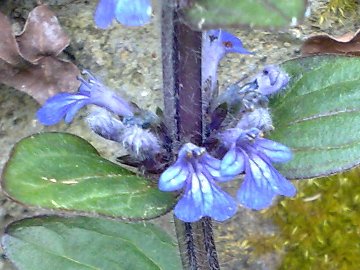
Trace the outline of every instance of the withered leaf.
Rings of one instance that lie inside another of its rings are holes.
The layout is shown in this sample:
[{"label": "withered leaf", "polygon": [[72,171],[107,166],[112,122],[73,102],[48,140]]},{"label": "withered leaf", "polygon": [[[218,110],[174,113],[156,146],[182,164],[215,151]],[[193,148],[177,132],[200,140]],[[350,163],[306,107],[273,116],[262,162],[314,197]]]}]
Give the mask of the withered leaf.
[{"label": "withered leaf", "polygon": [[59,24],[53,12],[50,11],[47,6],[42,5],[35,8],[30,14],[23,31],[16,39],[13,34],[10,23],[4,15],[0,13],[0,35],[1,39],[0,46],[0,82],[11,86],[32,96],[41,104],[45,102],[49,97],[59,92],[71,92],[78,88],[80,84],[76,77],[80,74],[79,70],[73,63],[58,58],[58,56],[69,43],[69,39]]},{"label": "withered leaf", "polygon": [[36,63],[41,57],[50,55],[55,56],[59,55],[70,43],[70,39],[62,29],[55,14],[45,5],[40,5],[32,10],[29,15],[22,33],[16,37],[21,55],[27,60],[32,63]]},{"label": "withered leaf", "polygon": [[0,58],[8,63],[12,64],[16,64],[20,62],[21,58],[19,54],[19,50],[15,38],[12,33],[12,30],[11,25],[6,16],[0,12],[0,39],[1,37],[0,46]]},{"label": "withered leaf", "polygon": [[339,37],[334,37],[329,35],[323,34],[325,35],[319,35],[308,38],[301,47],[301,51],[302,55],[324,54],[327,53],[345,54],[349,55],[360,56],[360,29],[355,33],[348,33],[344,35]]},{"label": "withered leaf", "polygon": [[19,66],[13,66],[3,61],[0,61],[0,82],[15,88],[30,95],[41,104],[42,104],[51,96],[59,92],[71,92],[79,87],[79,82],[76,78],[80,73],[77,67],[72,63],[49,56],[41,58],[38,64],[34,65],[35,64],[28,63],[21,67]]}]

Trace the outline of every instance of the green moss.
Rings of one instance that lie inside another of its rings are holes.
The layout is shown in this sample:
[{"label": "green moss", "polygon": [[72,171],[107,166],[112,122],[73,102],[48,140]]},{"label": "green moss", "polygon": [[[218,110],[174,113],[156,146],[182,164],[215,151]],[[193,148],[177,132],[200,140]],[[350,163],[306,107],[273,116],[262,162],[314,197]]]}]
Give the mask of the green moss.
[{"label": "green moss", "polygon": [[360,170],[356,169],[345,174],[313,180],[296,181],[299,192],[295,199],[286,199],[280,202],[278,206],[264,212],[264,218],[272,218],[278,226],[280,231],[277,236],[272,236],[261,239],[249,239],[249,245],[254,247],[254,256],[272,251],[285,252],[280,269],[286,270],[290,269],[345,270],[359,269],[360,261]]},{"label": "green moss", "polygon": [[321,14],[320,17],[320,23],[328,19],[335,20],[342,22],[342,21],[341,17],[346,19],[347,15],[355,14],[357,9],[357,0],[330,0],[325,9]]}]

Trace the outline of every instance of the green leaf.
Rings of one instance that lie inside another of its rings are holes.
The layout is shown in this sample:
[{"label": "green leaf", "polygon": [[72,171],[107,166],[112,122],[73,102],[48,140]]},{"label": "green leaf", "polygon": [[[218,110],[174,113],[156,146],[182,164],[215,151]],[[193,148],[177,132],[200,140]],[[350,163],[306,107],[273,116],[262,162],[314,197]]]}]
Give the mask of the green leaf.
[{"label": "green leaf", "polygon": [[122,223],[104,219],[80,217],[72,218],[54,217],[41,217],[21,220],[9,225],[2,239],[2,244],[6,255],[15,265],[20,270],[109,270],[132,269],[166,270],[181,269],[180,260],[178,254],[178,249],[174,240],[163,231],[152,224],[148,223],[135,224],[131,223]]},{"label": "green leaf", "polygon": [[198,30],[228,27],[248,26],[271,27],[280,27],[293,25],[303,18],[307,4],[307,0],[268,0],[264,1],[254,0],[221,0],[217,1],[209,0],[196,0],[191,6],[183,11],[185,21],[193,28]]},{"label": "green leaf", "polygon": [[133,173],[99,156],[98,152],[86,141],[74,135],[63,133],[42,133],[24,139],[15,146],[3,173],[2,185],[7,194],[16,201],[38,207],[81,212],[85,214],[137,219],[149,219],[163,214],[169,211],[176,202],[172,194],[159,191],[156,184]]},{"label": "green leaf", "polygon": [[294,59],[286,62],[282,66],[291,77],[289,86],[271,100],[271,105],[275,129],[270,135],[271,139],[278,141],[292,148],[294,155],[293,160],[278,167],[285,176],[292,179],[305,178],[310,178],[332,174],[352,168],[360,163],[360,58],[330,55]]}]

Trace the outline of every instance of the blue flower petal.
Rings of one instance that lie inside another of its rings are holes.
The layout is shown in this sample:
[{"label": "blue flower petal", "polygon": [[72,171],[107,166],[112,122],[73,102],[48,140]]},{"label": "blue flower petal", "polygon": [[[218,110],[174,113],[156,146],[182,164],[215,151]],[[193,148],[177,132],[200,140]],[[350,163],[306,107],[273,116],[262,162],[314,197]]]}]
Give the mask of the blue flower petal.
[{"label": "blue flower petal", "polygon": [[245,155],[242,151],[237,149],[236,147],[232,147],[225,155],[222,160],[221,163],[220,167],[221,175],[230,177],[231,176],[233,177],[243,172],[245,168]]},{"label": "blue flower petal", "polygon": [[272,172],[273,178],[272,176],[273,181],[272,184],[273,190],[274,190],[280,195],[291,197],[295,196],[297,191],[295,186],[288,180],[284,177],[274,168],[273,168]]},{"label": "blue flower petal", "polygon": [[296,193],[296,189],[291,182],[286,179],[279,173],[276,170],[265,158],[255,155],[251,155],[246,166],[246,175],[243,183],[238,192],[238,198],[240,203],[250,208],[258,210],[268,207],[271,203],[275,195],[294,196]]},{"label": "blue flower petal", "polygon": [[174,210],[175,215],[180,219],[186,222],[194,222],[205,216],[208,216],[218,221],[223,221],[229,218],[235,214],[237,209],[236,202],[227,194],[219,189],[216,185],[212,183],[201,173],[197,174],[194,173],[183,196],[179,201]]},{"label": "blue flower petal", "polygon": [[64,122],[68,124],[72,121],[78,111],[83,107],[89,103],[89,99],[82,99],[70,106],[69,106],[67,111],[65,115]]},{"label": "blue flower petal", "polygon": [[234,53],[249,54],[253,54],[243,47],[242,41],[239,38],[228,32],[223,30],[222,29],[220,34],[221,36],[221,40],[224,47],[225,45],[225,49],[227,53]]},{"label": "blue flower petal", "polygon": [[221,161],[213,157],[206,153],[201,159],[201,162],[208,174],[208,178],[213,178],[217,181],[222,182],[228,181],[233,179],[233,176],[229,177],[226,177],[220,173],[220,167]]},{"label": "blue flower petal", "polygon": [[296,193],[296,189],[294,185],[288,180],[284,177],[272,166],[270,162],[266,157],[258,156],[254,156],[253,160],[253,164],[256,164],[256,166],[251,167],[255,175],[256,167],[260,168],[262,176],[262,178],[267,180],[268,183],[276,194],[291,197],[295,195]]},{"label": "blue flower petal", "polygon": [[78,94],[82,95],[89,96],[89,103],[105,108],[114,113],[118,115],[128,117],[133,116],[133,107],[129,103],[119,96],[114,92],[110,90],[94,77],[91,73],[87,71],[81,72],[86,75],[87,79],[81,77],[77,78],[82,82],[78,90]]},{"label": "blue flower petal", "polygon": [[206,153],[206,155],[205,153],[201,159],[202,164],[204,164],[210,167],[215,170],[218,170],[220,167],[220,160],[217,159]]},{"label": "blue flower petal", "polygon": [[115,114],[127,117],[133,116],[133,109],[131,105],[126,101],[120,97],[114,92],[108,89],[100,83],[99,85],[94,83],[89,89],[90,91],[90,103],[107,109]]},{"label": "blue flower petal", "polygon": [[205,215],[210,217],[217,221],[223,221],[228,219],[234,215],[236,215],[235,214],[237,210],[237,204],[233,198],[229,195],[213,184],[211,187],[212,187],[212,198],[213,202],[211,208],[206,209],[205,214]]},{"label": "blue flower petal", "polygon": [[190,173],[187,164],[184,164],[184,162],[176,162],[176,163],[165,170],[161,175],[159,179],[159,183],[158,183],[160,191],[174,191],[183,188],[184,184]]},{"label": "blue flower petal", "polygon": [[244,180],[240,188],[237,193],[237,196],[239,203],[248,208],[256,210],[260,210],[264,209],[268,207],[272,204],[273,198],[277,195],[272,191],[271,186],[267,185],[261,188],[258,187],[250,169],[246,173]]},{"label": "blue flower petal", "polygon": [[203,206],[202,195],[200,191],[200,185],[199,180],[194,173],[191,178],[190,183],[187,184],[186,189],[182,198],[178,202],[174,209],[174,213],[178,219],[187,222],[194,222],[200,219],[203,215]]},{"label": "blue flower petal", "polygon": [[[71,106],[76,106],[76,109],[80,109],[84,105],[84,101],[88,99],[88,97],[82,95],[78,95],[69,93],[60,93],[47,100],[43,106],[37,111],[37,117],[40,122],[44,125],[52,125],[56,124],[61,121],[63,117],[67,114],[69,110],[71,111]],[[77,103],[81,103],[82,106],[77,106]],[[71,118],[72,111],[68,118]]]},{"label": "blue flower petal", "polygon": [[290,149],[284,145],[281,144],[271,140],[258,138],[256,141],[256,145],[255,148],[263,153],[269,158],[271,162],[285,162],[289,161],[292,157],[292,154]]},{"label": "blue flower petal", "polygon": [[99,28],[104,29],[108,28],[111,24],[113,20],[115,17],[115,5],[116,0],[100,0],[97,6],[94,17],[95,23]]},{"label": "blue flower petal", "polygon": [[117,1],[115,11],[115,16],[118,21],[123,24],[127,26],[141,26],[149,22],[151,18],[152,9],[150,0],[120,0],[122,1]]},{"label": "blue flower petal", "polygon": [[90,97],[91,93],[91,88],[92,86],[82,78],[79,78],[77,79],[81,81],[81,83],[78,89],[78,93]]}]

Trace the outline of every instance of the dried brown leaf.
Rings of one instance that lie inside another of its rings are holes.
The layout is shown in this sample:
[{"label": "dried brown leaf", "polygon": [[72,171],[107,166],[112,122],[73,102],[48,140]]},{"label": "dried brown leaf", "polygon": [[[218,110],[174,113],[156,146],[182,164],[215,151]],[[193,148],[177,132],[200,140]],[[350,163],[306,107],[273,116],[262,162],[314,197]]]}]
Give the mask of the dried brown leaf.
[{"label": "dried brown leaf", "polygon": [[59,24],[53,12],[49,10],[47,6],[42,5],[37,7],[30,13],[23,31],[16,39],[13,35],[10,23],[4,15],[0,13],[0,35],[1,39],[0,46],[0,82],[11,86],[32,96],[41,104],[45,102],[50,96],[63,91],[70,92],[78,88],[80,83],[76,78],[80,73],[77,67],[70,62],[61,59],[57,57],[69,43],[69,39]]},{"label": "dried brown leaf", "polygon": [[32,63],[35,63],[45,56],[57,56],[69,45],[70,39],[62,29],[55,14],[45,5],[40,5],[32,10],[29,15],[22,33],[16,37],[19,47],[21,55],[27,60]]},{"label": "dried brown leaf", "polygon": [[25,92],[33,97],[41,104],[42,104],[51,96],[59,92],[70,92],[78,88],[80,83],[76,78],[80,73],[77,67],[70,62],[64,61],[51,56],[41,58],[38,64],[34,65],[35,64],[28,63],[23,66],[14,66],[0,60],[0,82],[4,83],[21,91]]},{"label": "dried brown leaf", "polygon": [[324,54],[327,53],[345,54],[349,55],[360,56],[360,29],[355,33],[348,33],[344,35],[339,37],[335,37],[328,35],[319,35],[311,37],[305,41],[301,48],[302,55]]},{"label": "dried brown leaf", "polygon": [[12,64],[16,64],[20,62],[21,62],[21,58],[19,54],[19,50],[14,35],[13,36],[11,25],[6,16],[0,12],[0,35],[1,39],[0,44],[0,58],[8,63]]}]

